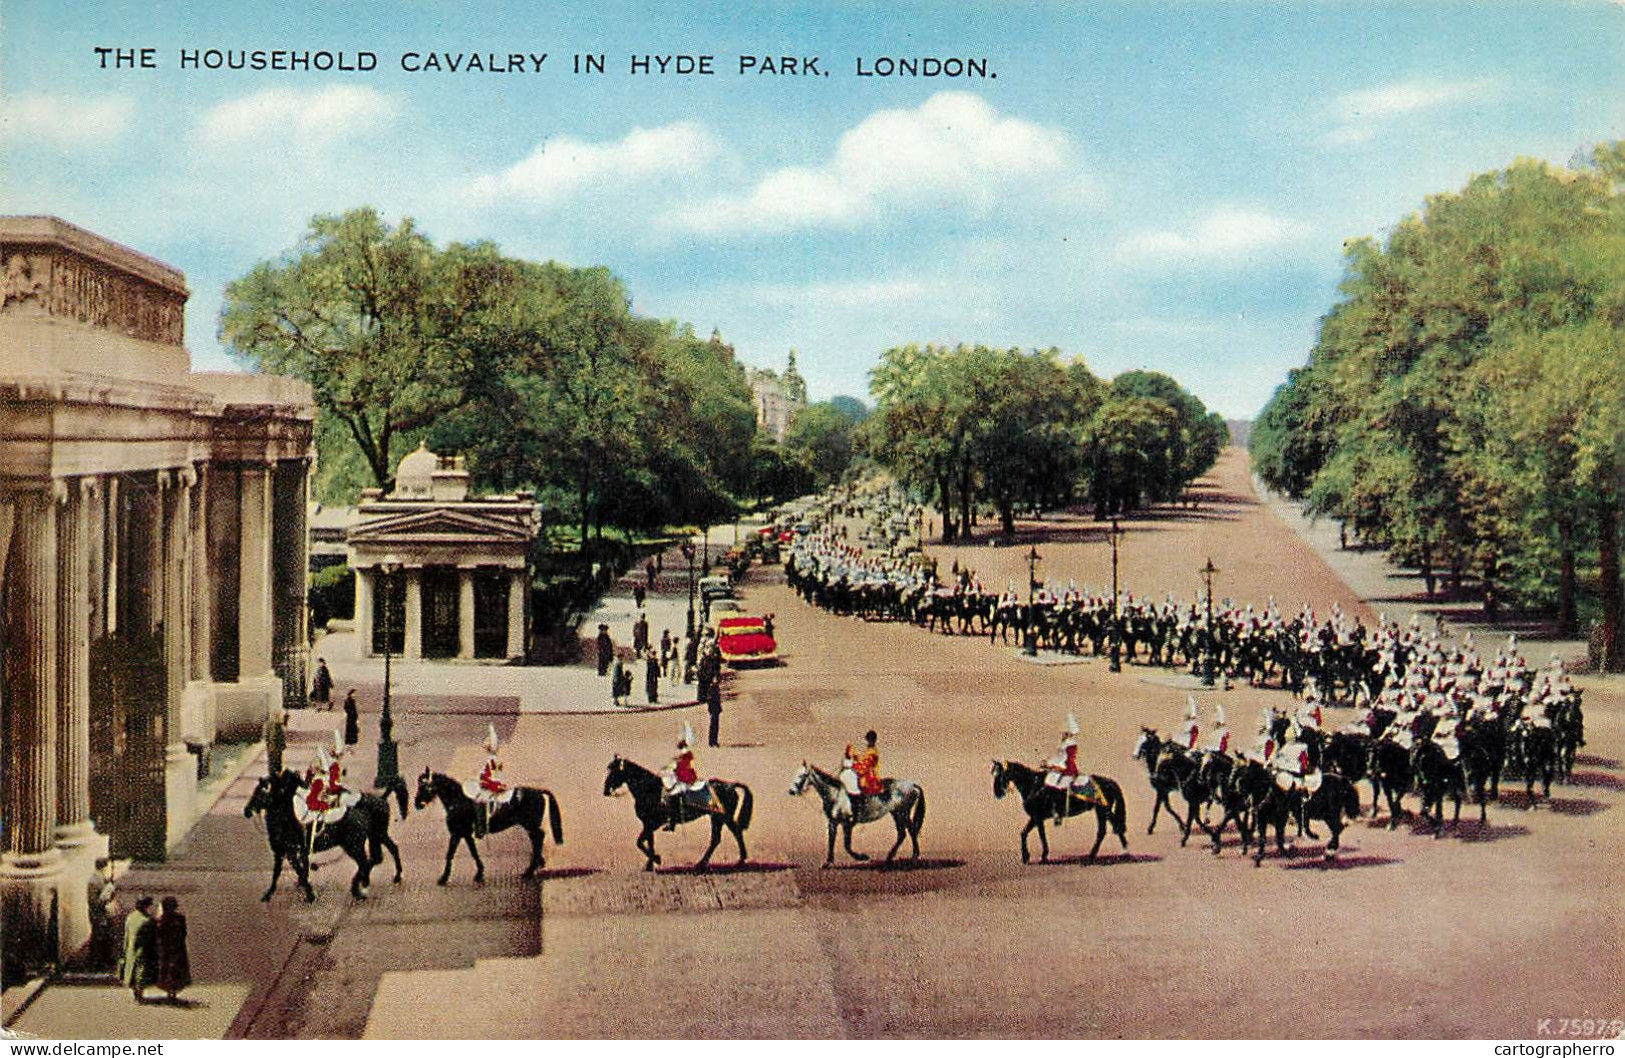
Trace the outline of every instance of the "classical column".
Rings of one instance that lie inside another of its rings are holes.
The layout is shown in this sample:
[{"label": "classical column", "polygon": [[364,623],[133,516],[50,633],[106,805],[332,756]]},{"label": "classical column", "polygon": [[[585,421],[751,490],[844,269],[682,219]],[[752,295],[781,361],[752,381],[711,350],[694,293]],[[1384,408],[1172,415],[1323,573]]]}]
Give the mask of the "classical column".
[{"label": "classical column", "polygon": [[422,655],[421,632],[422,601],[421,584],[423,571],[421,567],[412,567],[404,571],[406,581],[405,596],[405,639],[403,655],[406,660],[419,660]]},{"label": "classical column", "polygon": [[207,463],[197,466],[195,483],[191,491],[190,578],[189,681],[206,682],[211,681],[213,572],[208,557],[207,522],[208,512]]},{"label": "classical column", "polygon": [[102,507],[101,523],[103,546],[102,574],[100,583],[102,611],[97,623],[97,632],[110,635],[119,629],[119,566],[122,561],[120,537],[122,523],[121,512],[121,480],[115,475],[107,478],[105,502]]},{"label": "classical column", "polygon": [[372,657],[374,610],[374,597],[376,577],[372,568],[358,567],[354,569],[355,581],[355,602],[354,623],[356,643],[356,656],[361,659]]},{"label": "classical column", "polygon": [[271,467],[266,462],[250,462],[241,465],[240,512],[239,638],[239,681],[269,677],[272,671]]},{"label": "classical column", "polygon": [[301,704],[307,684],[307,662],[309,653],[306,470],[306,460],[284,460],[274,464],[272,493],[273,667],[283,681],[284,705],[292,707]]},{"label": "classical column", "polygon": [[196,815],[197,761],[188,750],[186,739],[191,733],[185,713],[185,688],[191,655],[186,642],[188,589],[184,574],[190,543],[191,492],[195,477],[188,468],[184,472],[159,471],[159,498],[162,508],[162,652],[166,692],[164,737],[165,741],[165,793],[166,847],[173,847],[190,829]]},{"label": "classical column", "polygon": [[529,582],[528,570],[523,568],[513,571],[508,596],[508,630],[507,653],[508,658],[523,657],[526,653],[526,629],[525,624],[526,604]]},{"label": "classical column", "polygon": [[96,859],[108,855],[109,837],[97,833],[89,817],[90,687],[88,664],[91,636],[91,555],[99,546],[93,534],[102,495],[97,478],[88,475],[67,488],[57,515],[56,790],[55,843],[63,857],[58,919],[58,955],[66,958],[76,953],[92,934],[85,885],[94,871]]},{"label": "classical column", "polygon": [[475,655],[474,635],[475,631],[475,593],[474,586],[475,570],[468,568],[458,568],[459,586],[459,658],[472,659]]},{"label": "classical column", "polygon": [[56,958],[56,917],[62,856],[53,846],[56,811],[56,625],[57,621],[56,498],[43,488],[14,494],[12,544],[5,585],[6,652],[3,661],[6,689],[3,736],[7,767],[3,809],[5,823],[0,865],[0,921],[9,951],[26,965],[37,966]]}]

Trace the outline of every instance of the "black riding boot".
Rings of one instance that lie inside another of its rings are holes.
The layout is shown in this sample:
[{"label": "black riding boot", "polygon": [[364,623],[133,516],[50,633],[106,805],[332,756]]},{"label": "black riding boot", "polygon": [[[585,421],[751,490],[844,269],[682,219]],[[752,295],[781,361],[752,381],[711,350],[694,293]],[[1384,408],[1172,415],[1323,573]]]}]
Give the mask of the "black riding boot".
[{"label": "black riding boot", "polygon": [[477,807],[475,814],[475,836],[482,839],[487,836],[488,830],[489,806],[482,802]]},{"label": "black riding boot", "polygon": [[663,829],[666,831],[675,831],[678,822],[679,814],[679,803],[674,799],[668,799],[665,805],[667,815],[667,819]]}]

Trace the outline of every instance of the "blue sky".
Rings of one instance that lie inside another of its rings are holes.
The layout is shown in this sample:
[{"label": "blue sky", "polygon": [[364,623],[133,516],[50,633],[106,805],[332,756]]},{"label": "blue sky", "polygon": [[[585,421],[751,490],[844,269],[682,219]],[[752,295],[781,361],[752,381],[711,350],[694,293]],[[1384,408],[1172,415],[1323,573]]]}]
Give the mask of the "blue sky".
[{"label": "blue sky", "polygon": [[[54,213],[184,269],[193,293],[186,330],[197,369],[232,366],[213,336],[224,283],[295,245],[311,215],[372,204],[393,220],[410,215],[438,242],[491,238],[512,255],[608,266],[626,281],[638,311],[720,330],[747,363],[779,367],[792,346],[814,397],[866,392],[866,372],[884,347],[910,341],[1058,347],[1106,376],[1137,367],[1168,371],[1225,415],[1251,417],[1310,348],[1319,317],[1335,302],[1343,239],[1381,233],[1432,195],[1524,155],[1565,163],[1591,143],[1625,137],[1625,7],[1617,3],[1209,3],[659,4],[359,2],[78,4],[9,0],[0,30],[0,191],[6,213]],[[366,72],[182,70],[182,50],[372,51],[378,67]],[[406,72],[405,53],[548,53],[540,72]],[[856,65],[886,56],[978,57],[996,78],[856,77]],[[704,78],[629,74],[632,54],[712,55],[716,74]],[[820,77],[739,74],[742,55],[819,56]],[[157,69],[101,69],[96,47],[153,47]],[[603,53],[605,74],[572,75],[573,53]]]}]

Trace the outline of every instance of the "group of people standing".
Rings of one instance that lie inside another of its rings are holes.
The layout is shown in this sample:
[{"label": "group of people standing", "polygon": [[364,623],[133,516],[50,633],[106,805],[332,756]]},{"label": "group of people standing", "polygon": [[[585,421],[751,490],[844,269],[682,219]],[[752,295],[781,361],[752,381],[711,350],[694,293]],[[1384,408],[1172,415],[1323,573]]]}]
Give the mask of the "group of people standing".
[{"label": "group of people standing", "polygon": [[145,990],[155,987],[161,990],[171,1002],[177,1001],[179,993],[192,983],[187,945],[187,923],[176,896],[164,896],[160,910],[155,910],[153,897],[142,895],[124,918],[124,943],[118,966],[119,981],[131,990],[137,1003],[147,1002]]}]

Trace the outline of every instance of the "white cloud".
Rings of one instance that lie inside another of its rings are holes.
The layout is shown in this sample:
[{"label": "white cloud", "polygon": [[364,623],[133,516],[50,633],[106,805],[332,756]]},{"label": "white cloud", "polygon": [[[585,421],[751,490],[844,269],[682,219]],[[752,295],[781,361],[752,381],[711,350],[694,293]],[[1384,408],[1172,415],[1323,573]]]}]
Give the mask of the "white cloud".
[{"label": "white cloud", "polygon": [[0,135],[8,140],[25,139],[41,140],[69,146],[103,143],[120,138],[130,125],[135,111],[134,100],[123,96],[76,98],[35,93],[0,102]]},{"label": "white cloud", "polygon": [[1214,212],[1187,233],[1166,230],[1140,232],[1130,236],[1118,246],[1117,258],[1128,263],[1158,264],[1177,263],[1231,263],[1253,258],[1263,252],[1280,248],[1303,238],[1309,231],[1308,226],[1300,222],[1257,211],[1224,206]]},{"label": "white cloud", "polygon": [[250,145],[262,146],[273,139],[280,148],[324,145],[392,120],[398,109],[391,98],[369,87],[340,85],[317,89],[272,88],[216,105],[203,116],[196,135],[209,147],[226,147]]},{"label": "white cloud", "polygon": [[697,122],[680,121],[655,129],[635,128],[619,141],[594,143],[563,136],[541,144],[526,159],[499,173],[481,175],[472,182],[471,191],[483,203],[509,199],[535,205],[553,205],[581,191],[610,182],[619,186],[693,172],[710,162],[720,150],[712,134]]},{"label": "white cloud", "polygon": [[923,297],[933,289],[933,285],[917,280],[871,281],[858,280],[802,284],[756,284],[741,292],[752,301],[769,306],[858,308],[915,301]]},{"label": "white cloud", "polygon": [[953,206],[984,214],[1014,187],[1068,171],[1072,147],[1062,132],[1001,115],[980,97],[962,92],[942,92],[912,110],[885,110],[876,112],[842,135],[830,160],[818,167],[788,167],[769,173],[744,195],[720,195],[684,211],[677,221],[682,228],[713,233],[781,231],[800,227],[849,226],[893,209],[927,205]]},{"label": "white cloud", "polygon": [[1346,93],[1333,100],[1326,110],[1335,126],[1321,137],[1321,143],[1332,146],[1366,143],[1396,121],[1418,114],[1462,103],[1481,102],[1493,97],[1497,89],[1496,83],[1488,78],[1454,82],[1404,82]]}]

